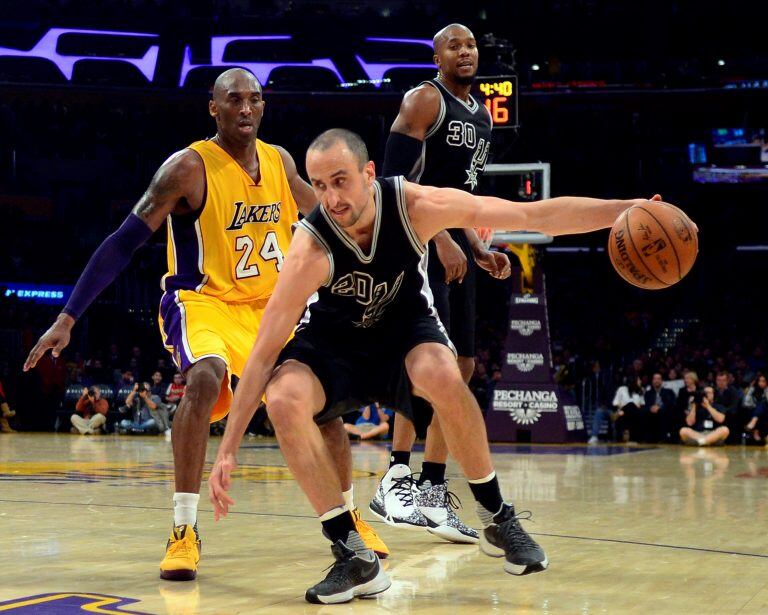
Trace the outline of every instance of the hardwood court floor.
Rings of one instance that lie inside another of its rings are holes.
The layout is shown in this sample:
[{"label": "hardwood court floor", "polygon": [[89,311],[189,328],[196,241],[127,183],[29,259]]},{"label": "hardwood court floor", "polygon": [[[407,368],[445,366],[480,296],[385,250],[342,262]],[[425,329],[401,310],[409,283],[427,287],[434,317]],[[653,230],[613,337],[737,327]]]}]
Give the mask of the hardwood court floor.
[{"label": "hardwood court floor", "polygon": [[[76,436],[61,434],[0,434],[0,612],[55,613],[87,611],[102,613],[398,613],[768,613],[768,535],[766,531],[768,454],[764,449],[738,447],[701,450],[679,447],[661,447],[636,450],[617,447],[496,446],[494,458],[505,496],[521,510],[532,509],[535,522],[525,524],[547,550],[551,565],[546,572],[521,578],[503,573],[501,562],[483,555],[476,547],[446,544],[425,532],[410,532],[374,524],[393,552],[387,563],[393,586],[376,599],[320,608],[303,602],[304,590],[322,577],[332,557],[309,506],[287,471],[274,440],[246,439],[240,457],[242,472],[232,491],[237,505],[230,517],[215,525],[207,499],[201,501],[202,562],[197,582],[172,584],[158,579],[158,566],[171,525],[172,472],[170,443],[160,437]],[[366,505],[388,460],[387,448],[377,444],[353,445],[356,468],[356,500],[369,520]],[[451,487],[464,503],[463,519],[476,524],[470,492],[453,465]],[[219,439],[212,439],[208,457],[213,460]]]}]

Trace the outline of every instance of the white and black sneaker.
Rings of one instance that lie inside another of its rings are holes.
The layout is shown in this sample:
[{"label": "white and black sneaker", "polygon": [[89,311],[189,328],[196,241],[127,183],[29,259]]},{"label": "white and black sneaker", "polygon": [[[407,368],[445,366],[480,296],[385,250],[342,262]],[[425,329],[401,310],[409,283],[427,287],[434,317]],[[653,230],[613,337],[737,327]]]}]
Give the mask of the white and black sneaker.
[{"label": "white and black sneaker", "polygon": [[[485,527],[480,536],[480,548],[486,554],[493,557],[500,557],[505,556],[504,570],[510,574],[523,575],[545,570],[548,566],[548,560],[543,550],[520,525],[520,519],[530,519],[531,514],[528,510],[516,516],[513,506],[505,503],[499,512],[492,516],[490,524]],[[491,516],[488,512],[478,504],[478,512],[481,518]]]},{"label": "white and black sneaker", "polygon": [[369,504],[370,511],[379,518],[391,526],[422,529],[429,527],[426,519],[416,506],[415,500],[418,490],[409,467],[404,464],[394,464],[385,474],[380,481],[373,500]]},{"label": "white and black sneaker", "polygon": [[325,579],[307,590],[305,596],[306,601],[315,604],[333,604],[349,602],[356,597],[368,597],[382,592],[388,589],[391,584],[390,578],[383,569],[377,556],[372,550],[366,549],[364,553],[358,553],[350,548],[339,539],[331,548],[335,561]]},{"label": "white and black sneaker", "polygon": [[474,529],[465,525],[454,512],[459,508],[460,502],[457,497],[447,489],[447,483],[432,485],[429,481],[425,481],[418,489],[416,497],[416,505],[427,521],[428,525],[427,529],[431,533],[450,542],[461,543],[477,544],[479,540],[478,532]]}]

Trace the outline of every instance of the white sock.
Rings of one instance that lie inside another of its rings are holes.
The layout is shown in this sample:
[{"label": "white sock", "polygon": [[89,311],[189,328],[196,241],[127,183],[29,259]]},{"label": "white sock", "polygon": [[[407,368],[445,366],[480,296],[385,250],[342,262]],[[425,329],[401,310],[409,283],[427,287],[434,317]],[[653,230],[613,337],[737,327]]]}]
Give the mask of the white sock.
[{"label": "white sock", "polygon": [[347,508],[350,511],[354,510],[355,506],[354,505],[353,495],[354,487],[355,486],[351,485],[348,491],[344,491],[342,494]]},{"label": "white sock", "polygon": [[197,511],[200,495],[195,493],[190,493],[176,492],[173,497],[174,511],[174,526],[185,525],[196,525]]},{"label": "white sock", "polygon": [[340,515],[348,511],[346,504],[345,505],[334,508],[319,516],[318,518],[320,522],[326,521],[330,519]]}]

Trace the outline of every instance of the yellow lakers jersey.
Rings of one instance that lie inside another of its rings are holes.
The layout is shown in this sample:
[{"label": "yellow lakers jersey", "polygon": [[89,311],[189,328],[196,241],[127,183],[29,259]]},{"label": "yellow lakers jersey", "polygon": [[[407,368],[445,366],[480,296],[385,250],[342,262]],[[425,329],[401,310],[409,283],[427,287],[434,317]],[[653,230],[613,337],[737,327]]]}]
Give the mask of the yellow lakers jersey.
[{"label": "yellow lakers jersey", "polygon": [[229,154],[212,140],[197,141],[189,146],[201,156],[205,165],[206,193],[202,209],[187,215],[168,217],[168,273],[162,278],[163,291],[190,290],[216,297],[226,302],[242,302],[268,298],[272,293],[292,236],[291,227],[298,219],[297,206],[291,193],[280,154],[276,148],[257,139],[257,151],[260,169],[260,180],[258,185]]}]

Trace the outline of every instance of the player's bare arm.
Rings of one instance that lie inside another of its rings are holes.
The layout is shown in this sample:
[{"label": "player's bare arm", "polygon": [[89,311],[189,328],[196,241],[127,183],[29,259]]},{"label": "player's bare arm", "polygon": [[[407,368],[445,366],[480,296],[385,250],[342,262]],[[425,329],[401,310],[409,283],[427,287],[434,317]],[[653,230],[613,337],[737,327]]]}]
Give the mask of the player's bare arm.
[{"label": "player's bare arm", "polygon": [[228,508],[233,502],[227,494],[232,470],[236,467],[236,453],[246,429],[263,395],[280,352],[306,307],[307,301],[331,275],[330,263],[325,252],[307,232],[297,231],[290,247],[273,293],[263,315],[260,332],[250,354],[234,396],[225,431],[209,481],[209,496],[213,505],[216,519],[227,514]]},{"label": "player's bare arm", "polygon": [[[51,348],[53,357],[58,357],[70,340],[71,330],[80,314],[102,289],[109,285],[117,276],[130,259],[130,255],[156,231],[171,212],[181,214],[200,208],[205,190],[205,175],[203,162],[199,155],[191,150],[183,150],[173,155],[164,162],[155,174],[148,188],[120,228],[106,239],[92,257],[92,262],[108,244],[126,257],[122,266],[106,267],[99,263],[93,263],[99,277],[99,285],[94,285],[89,278],[92,274],[90,264],[84,271],[73,293],[73,297],[51,326],[40,338],[30,352],[23,366],[24,371],[34,368],[45,352]],[[95,287],[95,292],[79,301],[80,305],[77,310],[67,309],[84,286],[85,293],[90,292],[89,287]],[[109,263],[112,255],[105,253],[104,260]]]},{"label": "player's bare arm", "polygon": [[633,205],[646,202],[646,199],[610,200],[566,196],[530,203],[519,203],[499,198],[473,195],[463,191],[449,188],[435,188],[406,182],[406,196],[409,214],[419,238],[425,242],[444,228],[484,226],[504,230],[524,230],[540,232],[550,235],[579,234],[610,227],[621,213]]},{"label": "player's bare arm", "polygon": [[274,146],[281,155],[286,174],[292,194],[300,212],[305,216],[309,214],[317,204],[317,199],[310,185],[301,176],[298,171],[294,160],[288,151],[280,146]]},{"label": "player's bare arm", "polygon": [[200,209],[203,205],[203,200],[205,193],[205,168],[201,156],[189,148],[173,154],[158,168],[147,189],[131,211],[144,221],[154,233],[171,213],[182,215]]},{"label": "player's bare arm", "polygon": [[401,133],[416,139],[423,141],[428,131],[437,119],[440,107],[440,95],[436,88],[430,85],[424,84],[407,92],[402,100],[398,115],[392,125],[391,132]]}]

